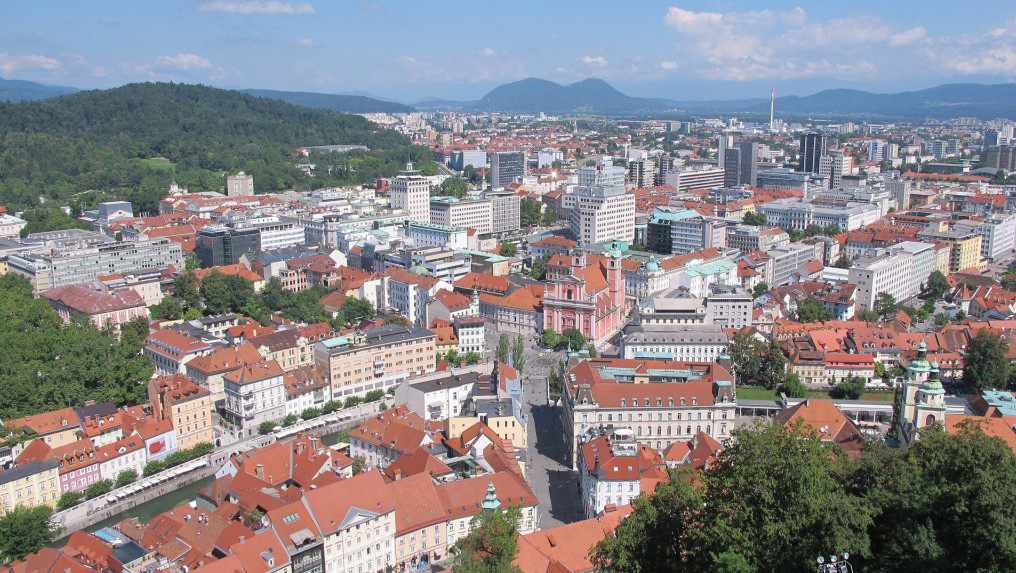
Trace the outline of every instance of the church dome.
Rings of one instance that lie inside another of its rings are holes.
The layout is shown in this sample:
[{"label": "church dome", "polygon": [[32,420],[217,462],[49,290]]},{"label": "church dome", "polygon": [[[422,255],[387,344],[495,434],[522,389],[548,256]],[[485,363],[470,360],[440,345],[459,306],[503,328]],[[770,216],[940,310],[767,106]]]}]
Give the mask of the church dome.
[{"label": "church dome", "polygon": [[651,256],[648,262],[647,261],[644,265],[646,272],[660,272],[661,268],[655,257],[656,256]]},{"label": "church dome", "polygon": [[413,265],[406,270],[411,274],[418,275],[430,275],[429,270],[425,267],[421,265]]}]

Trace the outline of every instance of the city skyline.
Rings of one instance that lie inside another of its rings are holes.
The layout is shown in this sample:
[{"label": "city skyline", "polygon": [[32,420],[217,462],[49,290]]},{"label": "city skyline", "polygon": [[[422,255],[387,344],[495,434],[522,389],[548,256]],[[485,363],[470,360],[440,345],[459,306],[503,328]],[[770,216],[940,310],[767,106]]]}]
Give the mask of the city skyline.
[{"label": "city skyline", "polygon": [[133,5],[127,10],[112,2],[64,4],[57,13],[22,4],[9,7],[0,26],[0,77],[91,89],[112,87],[136,81],[174,81],[230,88],[255,88],[328,93],[363,93],[408,102],[427,97],[476,100],[495,86],[532,76],[566,84],[599,76],[629,95],[687,99],[729,99],[767,96],[771,87],[780,95],[804,95],[839,86],[890,93],[954,82],[1001,83],[1016,81],[1016,8],[998,2],[966,4],[961,18],[944,2],[930,2],[918,13],[905,6],[871,2],[854,3],[850,13],[838,5],[800,6],[791,2],[769,2],[764,10],[746,2],[718,1],[699,3],[647,2],[634,5],[518,2],[511,8],[453,2],[436,5],[378,0],[329,3],[317,1],[181,0],[176,2]]}]

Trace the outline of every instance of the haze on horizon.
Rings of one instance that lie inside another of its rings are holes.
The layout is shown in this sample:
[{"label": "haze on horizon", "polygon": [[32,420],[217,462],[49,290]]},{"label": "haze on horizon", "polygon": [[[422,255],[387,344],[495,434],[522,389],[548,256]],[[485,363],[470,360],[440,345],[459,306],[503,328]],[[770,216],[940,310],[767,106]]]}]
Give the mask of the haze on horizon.
[{"label": "haze on horizon", "polygon": [[173,81],[233,88],[254,88],[331,93],[361,92],[408,102],[427,96],[461,100],[476,99],[497,85],[533,76],[565,84],[599,76],[628,95],[685,99],[733,99],[767,96],[771,87],[780,95],[804,95],[830,88],[848,87],[878,92],[897,92],[956,82],[1001,83],[1016,81],[1016,4],[979,0],[962,5],[933,0],[916,9],[907,4],[864,0],[846,5],[772,1],[763,9],[747,1],[591,3],[581,1],[489,3],[367,0],[179,0],[129,5],[102,0],[60,4],[49,9],[22,2],[7,7],[0,28],[0,76],[87,89],[111,87],[138,81]]}]

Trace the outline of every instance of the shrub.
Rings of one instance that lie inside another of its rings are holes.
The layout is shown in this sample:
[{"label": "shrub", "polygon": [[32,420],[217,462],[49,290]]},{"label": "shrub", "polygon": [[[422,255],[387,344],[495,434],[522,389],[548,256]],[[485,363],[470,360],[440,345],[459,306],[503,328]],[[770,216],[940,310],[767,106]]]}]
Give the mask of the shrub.
[{"label": "shrub", "polygon": [[86,499],[92,499],[103,495],[109,492],[113,489],[113,482],[109,480],[100,480],[100,481],[93,483],[87,487],[84,493]]},{"label": "shrub", "polygon": [[305,420],[309,420],[318,417],[323,413],[321,409],[310,407],[312,408],[307,408],[301,413],[300,417]]},{"label": "shrub", "polygon": [[142,475],[147,477],[166,469],[167,465],[164,461],[154,460],[156,461],[151,461],[146,464],[143,469]]},{"label": "shrub", "polygon": [[136,470],[131,469],[122,471],[118,474],[115,483],[115,487],[118,488],[134,483],[139,477]]}]

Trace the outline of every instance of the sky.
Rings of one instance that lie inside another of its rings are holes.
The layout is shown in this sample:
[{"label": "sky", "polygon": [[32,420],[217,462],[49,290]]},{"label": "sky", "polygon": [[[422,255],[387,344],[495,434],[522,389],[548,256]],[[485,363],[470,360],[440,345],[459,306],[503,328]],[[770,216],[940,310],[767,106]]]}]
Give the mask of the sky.
[{"label": "sky", "polygon": [[174,81],[230,88],[254,88],[331,93],[362,93],[408,102],[430,97],[457,100],[476,100],[497,85],[533,76],[565,84],[591,77],[602,78],[629,95],[687,100],[768,97],[771,88],[779,95],[807,95],[824,89],[845,87],[880,92],[897,92],[956,82],[1003,83],[1016,81],[1016,1],[938,1],[768,2],[723,0],[690,2],[555,0],[460,1],[456,0],[200,0],[119,1],[39,0],[9,3],[0,16],[0,77],[83,88],[107,88],[140,81]]}]

